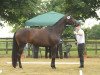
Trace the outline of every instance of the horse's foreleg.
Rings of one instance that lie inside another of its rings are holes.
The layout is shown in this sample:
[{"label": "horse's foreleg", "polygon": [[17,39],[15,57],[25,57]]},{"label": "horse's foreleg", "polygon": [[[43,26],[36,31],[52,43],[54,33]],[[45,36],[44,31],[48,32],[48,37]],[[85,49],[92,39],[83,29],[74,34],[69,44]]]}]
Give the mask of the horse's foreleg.
[{"label": "horse's foreleg", "polygon": [[55,64],[55,59],[56,58],[52,57],[51,65],[52,69],[56,69]]},{"label": "horse's foreleg", "polygon": [[51,51],[52,55],[51,53],[52,57],[51,64],[52,69],[56,69],[55,64],[56,52],[56,47],[53,47]]}]

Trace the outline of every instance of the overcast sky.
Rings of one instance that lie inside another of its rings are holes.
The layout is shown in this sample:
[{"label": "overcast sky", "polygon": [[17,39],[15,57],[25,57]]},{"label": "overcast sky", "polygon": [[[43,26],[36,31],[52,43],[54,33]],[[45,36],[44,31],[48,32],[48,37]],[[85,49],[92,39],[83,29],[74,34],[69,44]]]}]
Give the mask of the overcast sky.
[{"label": "overcast sky", "polygon": [[[90,28],[94,26],[95,25],[96,25],[100,24],[100,20],[98,20],[95,18],[89,18],[85,20],[84,27],[87,28],[89,27]],[[95,12],[97,13],[97,14],[100,19],[100,10],[99,10]]]},{"label": "overcast sky", "polygon": [[7,37],[13,37],[13,33],[11,33],[11,31],[13,28],[6,23],[5,24],[2,20],[2,23],[4,23],[4,27],[0,27],[0,38]]}]

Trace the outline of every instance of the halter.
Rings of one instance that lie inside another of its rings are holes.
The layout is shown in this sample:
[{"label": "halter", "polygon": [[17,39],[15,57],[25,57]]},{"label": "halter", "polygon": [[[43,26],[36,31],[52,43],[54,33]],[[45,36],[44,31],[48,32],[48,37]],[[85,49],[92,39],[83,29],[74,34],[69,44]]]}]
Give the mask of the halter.
[{"label": "halter", "polygon": [[67,19],[70,19],[72,17],[68,16],[67,15]]},{"label": "halter", "polygon": [[[70,18],[71,20],[71,16],[67,16],[68,21]],[[76,25],[76,23],[73,24]]]}]

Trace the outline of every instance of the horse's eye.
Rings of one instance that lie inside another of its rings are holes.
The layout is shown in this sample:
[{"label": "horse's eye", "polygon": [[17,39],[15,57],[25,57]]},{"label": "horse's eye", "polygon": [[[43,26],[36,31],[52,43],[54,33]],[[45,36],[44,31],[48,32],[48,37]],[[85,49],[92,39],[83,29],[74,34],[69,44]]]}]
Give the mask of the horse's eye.
[{"label": "horse's eye", "polygon": [[67,19],[70,19],[72,17],[68,16],[67,15]]}]

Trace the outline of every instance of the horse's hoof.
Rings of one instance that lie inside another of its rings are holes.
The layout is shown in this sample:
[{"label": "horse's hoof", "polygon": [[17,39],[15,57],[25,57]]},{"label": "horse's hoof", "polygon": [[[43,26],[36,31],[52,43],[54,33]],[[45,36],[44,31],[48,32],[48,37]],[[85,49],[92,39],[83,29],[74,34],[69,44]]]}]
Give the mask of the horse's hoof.
[{"label": "horse's hoof", "polygon": [[23,69],[23,67],[22,66],[18,67]]},{"label": "horse's hoof", "polygon": [[56,67],[51,68],[54,69],[56,69]]},{"label": "horse's hoof", "polygon": [[22,68],[22,65],[19,65],[19,68]]},{"label": "horse's hoof", "polygon": [[52,69],[56,69],[56,67],[52,67]]},{"label": "horse's hoof", "polygon": [[13,65],[13,68],[15,68],[17,67]]},{"label": "horse's hoof", "polygon": [[15,68],[17,67],[12,67]]},{"label": "horse's hoof", "polygon": [[19,68],[22,69],[24,68]]}]

